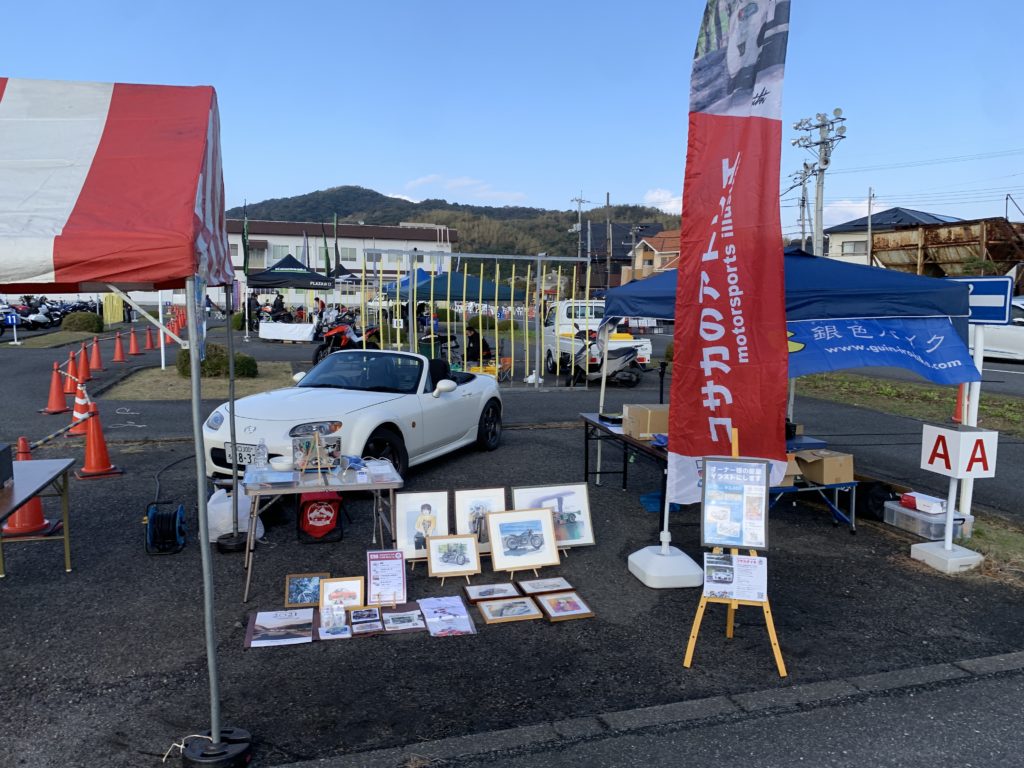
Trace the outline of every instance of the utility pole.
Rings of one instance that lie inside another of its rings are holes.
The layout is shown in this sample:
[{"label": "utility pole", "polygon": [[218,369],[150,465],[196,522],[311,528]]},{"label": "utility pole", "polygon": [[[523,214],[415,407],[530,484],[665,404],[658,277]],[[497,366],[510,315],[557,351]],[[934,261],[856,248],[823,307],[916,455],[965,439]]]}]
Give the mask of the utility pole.
[{"label": "utility pole", "polygon": [[571,199],[571,202],[577,203],[578,221],[576,231],[577,231],[578,239],[577,258],[582,257],[582,204],[591,202],[582,198],[582,191],[579,196]]},{"label": "utility pole", "polygon": [[[824,182],[825,171],[830,164],[831,154],[836,143],[845,137],[846,127],[840,124],[846,121],[840,108],[835,108],[831,118],[823,113],[817,113],[814,123],[810,118],[804,118],[793,125],[794,130],[805,131],[809,134],[793,140],[790,144],[808,149],[815,155],[817,161],[814,166],[816,177],[816,190],[814,232],[814,255],[823,256],[823,231],[822,222],[823,216]],[[817,141],[813,140],[811,133],[814,129],[818,131]]]},{"label": "utility pole", "polygon": [[610,202],[610,193],[606,193],[606,223],[607,227],[606,236],[607,251],[606,262],[606,290],[611,288],[611,279],[612,257],[613,252],[612,229]]},{"label": "utility pole", "polygon": [[872,225],[873,189],[869,186],[867,214],[867,264],[874,267],[873,244]]}]

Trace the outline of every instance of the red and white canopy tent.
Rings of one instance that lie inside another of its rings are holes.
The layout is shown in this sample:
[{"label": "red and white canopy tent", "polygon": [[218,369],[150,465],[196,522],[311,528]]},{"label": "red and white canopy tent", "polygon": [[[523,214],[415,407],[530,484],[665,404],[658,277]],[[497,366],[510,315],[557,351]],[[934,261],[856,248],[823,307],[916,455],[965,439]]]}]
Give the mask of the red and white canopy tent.
[{"label": "red and white canopy tent", "polygon": [[[230,284],[233,278],[226,233],[217,100],[214,88],[50,81],[0,78],[0,290],[63,292],[154,289]],[[206,641],[211,693],[211,737],[223,750],[213,630],[213,595],[199,403],[199,350],[190,344],[200,541],[202,548]],[[190,338],[196,339],[199,331],[196,290],[186,291]]]}]

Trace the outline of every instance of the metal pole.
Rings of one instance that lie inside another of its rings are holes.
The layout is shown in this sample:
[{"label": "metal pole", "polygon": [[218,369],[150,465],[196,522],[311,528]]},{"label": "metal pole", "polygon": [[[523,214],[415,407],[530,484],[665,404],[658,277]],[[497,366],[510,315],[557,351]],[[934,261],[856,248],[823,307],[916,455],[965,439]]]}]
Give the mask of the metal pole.
[{"label": "metal pole", "polygon": [[606,246],[606,289],[611,288],[611,275],[613,250],[611,213],[610,204],[610,193],[606,193],[606,237],[607,241]]},{"label": "metal pole", "polygon": [[158,315],[159,325],[158,329],[159,345],[161,365],[161,370],[166,370],[166,360],[165,337],[163,329],[164,324],[163,315],[163,291],[158,291]]},{"label": "metal pole", "polygon": [[524,373],[525,371],[524,379],[530,375],[530,325],[529,310],[530,288],[531,270],[533,265],[528,263],[524,291]]},{"label": "metal pole", "polygon": [[816,177],[816,193],[814,227],[814,256],[824,256],[823,249],[823,202],[825,169],[828,164],[828,144],[824,141],[827,133],[827,127],[821,128],[823,142],[821,146],[821,156]]},{"label": "metal pole", "polygon": [[536,261],[537,265],[537,289],[535,302],[536,308],[536,337],[535,341],[536,347],[536,366],[534,376],[534,388],[538,390],[540,386],[541,372],[544,366],[542,351],[543,322],[542,313],[543,282],[542,263],[543,254],[539,254]]},{"label": "metal pole", "polygon": [[[971,427],[976,427],[979,412],[981,380],[970,382],[968,389],[968,406],[965,424]],[[973,327],[975,331],[973,356],[975,365],[979,373],[983,373],[985,334],[985,324],[977,324]],[[965,478],[961,484],[960,499],[960,513],[964,516],[971,513],[973,498],[973,488],[974,478]],[[952,530],[952,505],[955,500],[951,498],[947,512],[947,524],[946,539],[951,542]],[[950,543],[945,549],[952,548]]]},{"label": "metal pole", "polygon": [[200,373],[198,309],[196,303],[194,278],[187,278],[186,283],[186,301],[187,321],[190,341],[189,348],[191,380],[191,406],[195,448],[198,519],[203,586],[204,626],[210,695],[211,737],[214,744],[219,743],[221,734],[220,709],[214,619],[214,594],[207,509],[205,463],[205,455],[200,410],[201,400]]},{"label": "metal pole", "polygon": [[867,232],[867,255],[868,257],[867,261],[868,265],[874,265],[873,250],[872,219],[872,212],[873,190],[869,186],[868,203]]},{"label": "metal pole", "polygon": [[[407,322],[408,320],[407,332],[410,352],[417,352],[415,343],[416,337],[415,314],[415,291],[414,293],[416,264],[414,254],[410,253],[409,258],[409,283],[407,289]],[[400,298],[400,286],[399,288],[399,300]]]},{"label": "metal pole", "polygon": [[[235,403],[235,358],[232,323],[233,309],[233,297],[225,291],[226,326],[229,378],[229,421],[232,461],[232,539],[237,540],[239,535],[237,510],[238,496],[238,490]],[[190,344],[190,348],[196,345]]]}]

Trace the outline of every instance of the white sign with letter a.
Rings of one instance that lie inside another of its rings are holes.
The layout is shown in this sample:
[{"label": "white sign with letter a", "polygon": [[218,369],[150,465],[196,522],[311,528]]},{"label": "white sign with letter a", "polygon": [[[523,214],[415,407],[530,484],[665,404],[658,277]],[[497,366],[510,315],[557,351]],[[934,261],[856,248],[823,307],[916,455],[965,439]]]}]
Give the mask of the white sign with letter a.
[{"label": "white sign with letter a", "polygon": [[995,476],[998,432],[964,426],[953,428],[924,425],[923,432],[921,459],[921,468],[933,472],[958,479],[971,478],[987,478]]}]

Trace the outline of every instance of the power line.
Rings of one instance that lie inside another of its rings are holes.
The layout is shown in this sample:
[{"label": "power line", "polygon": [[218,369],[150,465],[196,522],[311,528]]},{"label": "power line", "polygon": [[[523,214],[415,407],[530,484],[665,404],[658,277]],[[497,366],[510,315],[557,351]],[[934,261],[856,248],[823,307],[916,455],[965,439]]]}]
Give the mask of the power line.
[{"label": "power line", "polygon": [[1024,154],[1024,149],[1011,149],[970,155],[964,155],[908,161],[886,164],[881,164],[840,169],[830,168],[832,174],[860,173],[865,172],[892,169],[918,167],[948,163],[966,162],[1006,157]]}]

